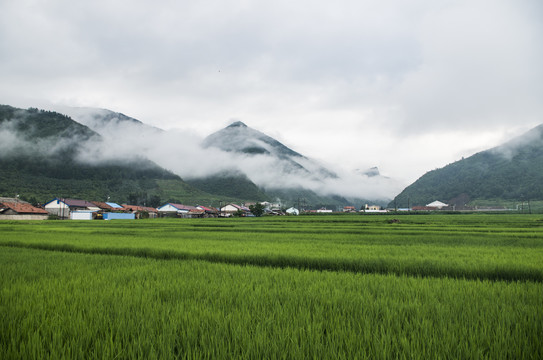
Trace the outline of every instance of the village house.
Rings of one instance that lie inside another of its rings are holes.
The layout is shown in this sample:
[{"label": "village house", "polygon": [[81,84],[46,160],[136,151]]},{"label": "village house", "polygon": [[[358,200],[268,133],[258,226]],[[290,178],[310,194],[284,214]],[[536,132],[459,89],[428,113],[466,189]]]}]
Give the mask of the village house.
[{"label": "village house", "polygon": [[148,214],[148,218],[157,218],[158,216],[158,211],[156,208],[150,207],[133,205],[123,204],[123,208],[127,211],[131,213],[135,214],[136,219],[139,219],[143,217],[147,217],[147,216],[143,214]]},{"label": "village house", "polygon": [[204,216],[202,217],[208,217],[206,218],[213,217],[218,217],[219,212],[217,209],[209,207],[207,207],[199,205],[199,206],[196,207],[197,209],[205,211],[204,212]]},{"label": "village house", "polygon": [[50,214],[46,210],[32,206],[32,205],[17,198],[0,198],[0,219],[7,220],[46,220]]},{"label": "village house", "polygon": [[193,217],[189,212],[197,209],[195,208],[197,207],[180,204],[168,203],[156,209],[158,210],[159,216],[164,217],[170,216],[185,217]]},{"label": "village house", "polygon": [[343,208],[343,212],[356,212],[356,208],[353,206],[346,206]]},{"label": "village house", "polygon": [[387,210],[378,205],[368,205],[366,204],[362,210],[365,213],[386,213],[387,211]]},{"label": "village house", "polygon": [[271,210],[272,209],[279,209],[281,208],[281,204],[279,203],[273,203],[265,201],[260,203],[266,208]]},{"label": "village house", "polygon": [[[102,219],[104,218],[104,214],[109,213],[129,212],[128,210],[123,207],[123,206],[113,202],[107,202],[89,201],[96,206],[99,210],[95,211],[93,215],[94,215],[93,218],[98,219]],[[94,208],[90,209],[94,211]]]},{"label": "village house", "polygon": [[93,204],[97,207],[102,211],[106,212],[111,211],[113,211],[113,207],[107,204],[106,202],[90,201]]},{"label": "village house", "polygon": [[241,216],[246,216],[250,213],[250,209],[244,206],[242,206],[234,204],[228,204],[220,209],[220,216],[224,217],[228,217],[233,216],[233,215],[239,213],[243,215]]},{"label": "village house", "polygon": [[66,219],[70,217],[71,212],[76,211],[81,211],[88,212],[86,211],[97,212],[101,209],[94,204],[88,201],[84,200],[63,198],[56,198],[46,203],[44,207],[47,212],[52,215],[55,215],[62,219]]}]

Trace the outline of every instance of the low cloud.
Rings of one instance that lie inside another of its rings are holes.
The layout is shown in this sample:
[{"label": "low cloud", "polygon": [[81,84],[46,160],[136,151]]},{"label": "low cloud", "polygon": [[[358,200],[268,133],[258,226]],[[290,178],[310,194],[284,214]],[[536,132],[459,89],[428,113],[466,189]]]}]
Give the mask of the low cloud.
[{"label": "low cloud", "polygon": [[132,159],[136,156],[145,157],[185,179],[195,179],[233,171],[238,171],[247,175],[249,179],[259,186],[266,189],[297,188],[302,187],[322,195],[340,195],[345,197],[373,199],[390,199],[401,190],[402,184],[382,176],[370,177],[335,167],[326,166],[326,169],[339,175],[338,177],[319,175],[319,170],[324,168],[319,163],[307,158],[296,158],[304,168],[296,168],[287,160],[264,154],[249,155],[232,151],[226,151],[213,147],[202,147],[203,138],[192,132],[175,130],[165,131],[129,119],[123,118],[107,110],[85,109],[71,109],[64,109],[77,121],[97,131],[102,137],[100,143],[90,142],[85,145],[85,151],[80,152],[79,157],[81,161],[96,163],[102,161],[109,161],[117,159]]},{"label": "low cloud", "polygon": [[491,153],[499,155],[508,160],[512,160],[519,153],[519,149],[524,149],[525,151],[525,146],[532,146],[536,148],[540,148],[543,143],[543,124],[537,127],[520,136],[516,137],[502,145],[490,149]]},{"label": "low cloud", "polygon": [[34,156],[38,154],[41,156],[53,156],[63,151],[72,151],[80,149],[82,144],[88,144],[89,138],[78,135],[68,131],[65,137],[59,138],[55,136],[38,136],[40,129],[34,125],[30,124],[21,125],[25,118],[20,116],[13,119],[3,119],[4,121],[0,122],[0,153],[3,157],[16,156]]},{"label": "low cloud", "polygon": [[[235,117],[250,120],[253,126],[269,134],[282,134],[303,153],[315,158],[352,167],[380,165],[393,177],[414,180],[428,170],[469,154],[470,149],[490,148],[498,143],[466,144],[465,138],[481,132],[494,132],[493,139],[500,134],[496,127],[534,126],[540,123],[543,110],[543,41],[542,1],[538,0],[458,0],[442,2],[426,0],[348,1],[221,1],[214,4],[170,1],[158,4],[139,0],[128,2],[95,1],[82,3],[64,0],[45,2],[1,1],[0,44],[0,97],[16,107],[41,106],[45,103],[122,109],[150,124],[166,129],[191,129],[201,137],[224,124],[224,119]],[[447,138],[452,132],[460,139],[452,144],[420,150],[420,138]],[[192,152],[178,143],[176,156],[190,167],[194,160],[207,169],[223,164],[207,164],[207,159],[197,154],[182,160],[183,154]],[[236,161],[227,155],[223,162]],[[359,153],[363,147],[367,160]],[[190,137],[183,142],[193,145]],[[220,159],[223,154],[209,154]]]}]

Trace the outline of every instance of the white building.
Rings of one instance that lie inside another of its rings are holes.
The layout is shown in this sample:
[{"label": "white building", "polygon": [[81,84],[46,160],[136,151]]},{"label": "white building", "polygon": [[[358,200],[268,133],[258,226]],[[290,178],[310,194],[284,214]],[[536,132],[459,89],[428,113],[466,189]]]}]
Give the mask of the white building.
[{"label": "white building", "polygon": [[426,205],[427,207],[431,207],[439,209],[441,209],[448,206],[449,205],[442,202],[435,200],[437,201],[435,201],[431,203]]},{"label": "white building", "polygon": [[50,214],[56,215],[62,218],[69,218],[72,211],[82,210],[87,211],[99,211],[100,209],[96,205],[84,200],[74,199],[60,198],[56,198],[46,203],[44,207],[46,211]]},{"label": "white building", "polygon": [[162,216],[167,215],[173,215],[184,216],[188,214],[191,210],[196,210],[196,208],[197,207],[180,204],[170,203],[168,203],[158,208],[157,209],[158,213],[162,215]]},{"label": "white building", "polygon": [[286,210],[286,212],[287,214],[292,215],[299,215],[300,211],[297,209],[293,207],[292,207]]},{"label": "white building", "polygon": [[91,211],[82,211],[78,210],[80,211],[72,211],[70,214],[70,219],[73,220],[93,220],[93,212]]}]

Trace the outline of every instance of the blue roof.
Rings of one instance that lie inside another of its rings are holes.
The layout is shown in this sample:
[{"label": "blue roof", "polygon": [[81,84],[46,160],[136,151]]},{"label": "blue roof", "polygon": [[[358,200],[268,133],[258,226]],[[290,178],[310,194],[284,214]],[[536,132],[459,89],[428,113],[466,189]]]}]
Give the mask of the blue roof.
[{"label": "blue roof", "polygon": [[120,205],[116,203],[110,202],[106,202],[106,204],[113,208],[122,208],[120,209],[124,208]]}]

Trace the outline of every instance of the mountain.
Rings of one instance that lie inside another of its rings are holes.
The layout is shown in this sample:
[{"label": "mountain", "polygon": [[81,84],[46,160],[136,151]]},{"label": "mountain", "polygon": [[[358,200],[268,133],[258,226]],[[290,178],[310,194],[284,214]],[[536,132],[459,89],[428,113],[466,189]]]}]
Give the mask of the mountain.
[{"label": "mountain", "polygon": [[[317,162],[291,149],[275,139],[257,130],[251,128],[242,122],[237,121],[205,138],[202,144],[205,149],[216,149],[229,154],[232,160],[229,168],[211,175],[193,178],[187,177],[186,181],[195,186],[200,187],[204,183],[214,183],[213,189],[206,186],[205,190],[212,193],[223,192],[228,188],[235,188],[240,191],[235,194],[247,198],[251,194],[256,194],[257,189],[266,196],[260,196],[259,200],[268,200],[282,203],[288,206],[296,205],[311,209],[324,207],[330,209],[337,209],[347,205],[353,205],[360,207],[366,203],[374,203],[377,199],[369,200],[361,199],[360,196],[351,196],[339,195],[348,191],[352,193],[367,191],[368,186],[373,186],[381,180],[388,181],[390,180],[380,176],[378,168],[373,168],[364,173],[347,174],[350,178],[350,182],[346,181],[333,171],[326,168]],[[355,192],[346,188],[356,188]]]},{"label": "mountain", "polygon": [[[129,195],[139,203],[149,202],[149,196],[175,202],[217,206],[220,201],[242,202],[247,201],[271,201],[291,205],[300,203],[309,208],[325,207],[333,209],[347,205],[359,206],[387,197],[386,193],[396,193],[399,189],[383,191],[382,183],[391,180],[381,176],[376,168],[366,172],[337,174],[311,159],[291,149],[271,137],[240,122],[236,122],[202,140],[192,132],[165,131],[120,113],[104,109],[88,108],[54,108],[63,113],[33,109],[23,110],[4,106],[0,134],[0,159],[6,171],[0,173],[0,191],[9,195],[14,192],[43,201],[52,196],[81,197],[99,199],[115,194],[117,202],[128,201]],[[364,200],[352,194],[372,194],[374,200]]]},{"label": "mountain", "polygon": [[191,179],[186,179],[187,183],[205,192],[219,196],[234,198],[246,201],[264,201],[269,200],[270,196],[263,191],[244,174],[236,171],[225,171],[208,176]]},{"label": "mountain", "polygon": [[323,167],[316,162],[298,153],[269,136],[249,127],[240,120],[231,124],[225,128],[208,136],[203,142],[203,147],[215,147],[228,152],[233,152],[243,154],[250,156],[262,155],[274,159],[274,168],[281,173],[286,174],[290,174],[297,173],[317,179],[338,177],[335,173]]},{"label": "mountain", "polygon": [[378,167],[372,167],[366,170],[362,170],[358,169],[354,171],[360,175],[370,177],[377,177],[381,176],[380,172]]},{"label": "mountain", "polygon": [[102,136],[105,141],[117,142],[124,139],[130,139],[132,145],[137,143],[141,150],[148,150],[157,136],[164,134],[164,130],[146,124],[134,118],[128,116],[122,113],[100,108],[76,107],[72,107],[62,106],[57,109],[67,115],[72,119],[81,124],[86,126]]},{"label": "mountain", "polygon": [[406,188],[391,202],[388,206],[406,207],[408,203],[412,205],[424,205],[435,200],[440,200],[455,206],[459,210],[467,203],[476,200],[513,200],[517,201],[532,200],[543,200],[543,124],[520,136],[502,145],[476,154],[448,165],[440,169],[430,171]]},{"label": "mountain", "polygon": [[196,189],[186,183],[178,176],[162,168],[146,158],[136,155],[129,157],[116,158],[113,150],[108,153],[108,144],[101,135],[63,114],[31,108],[24,110],[5,105],[0,105],[0,182],[0,195],[13,196],[18,193],[24,199],[42,203],[55,197],[78,197],[93,200],[111,199],[118,202],[145,203],[156,206],[162,201],[180,198],[213,198],[210,195]]},{"label": "mountain", "polygon": [[[310,188],[320,187],[325,180],[338,179],[337,174],[327,169],[315,161],[306,157],[291,149],[275,139],[261,132],[251,128],[242,122],[237,121],[205,138],[203,142],[203,148],[215,148],[233,154],[237,160],[232,168],[212,175],[186,180],[191,184],[212,193],[227,193],[226,189],[237,189],[235,196],[249,198],[259,195],[259,200],[268,200],[281,202],[290,206],[304,203],[308,208],[325,207],[336,209],[350,203],[344,197],[324,194],[320,195]],[[213,184],[213,187],[200,187],[204,184]]]}]

